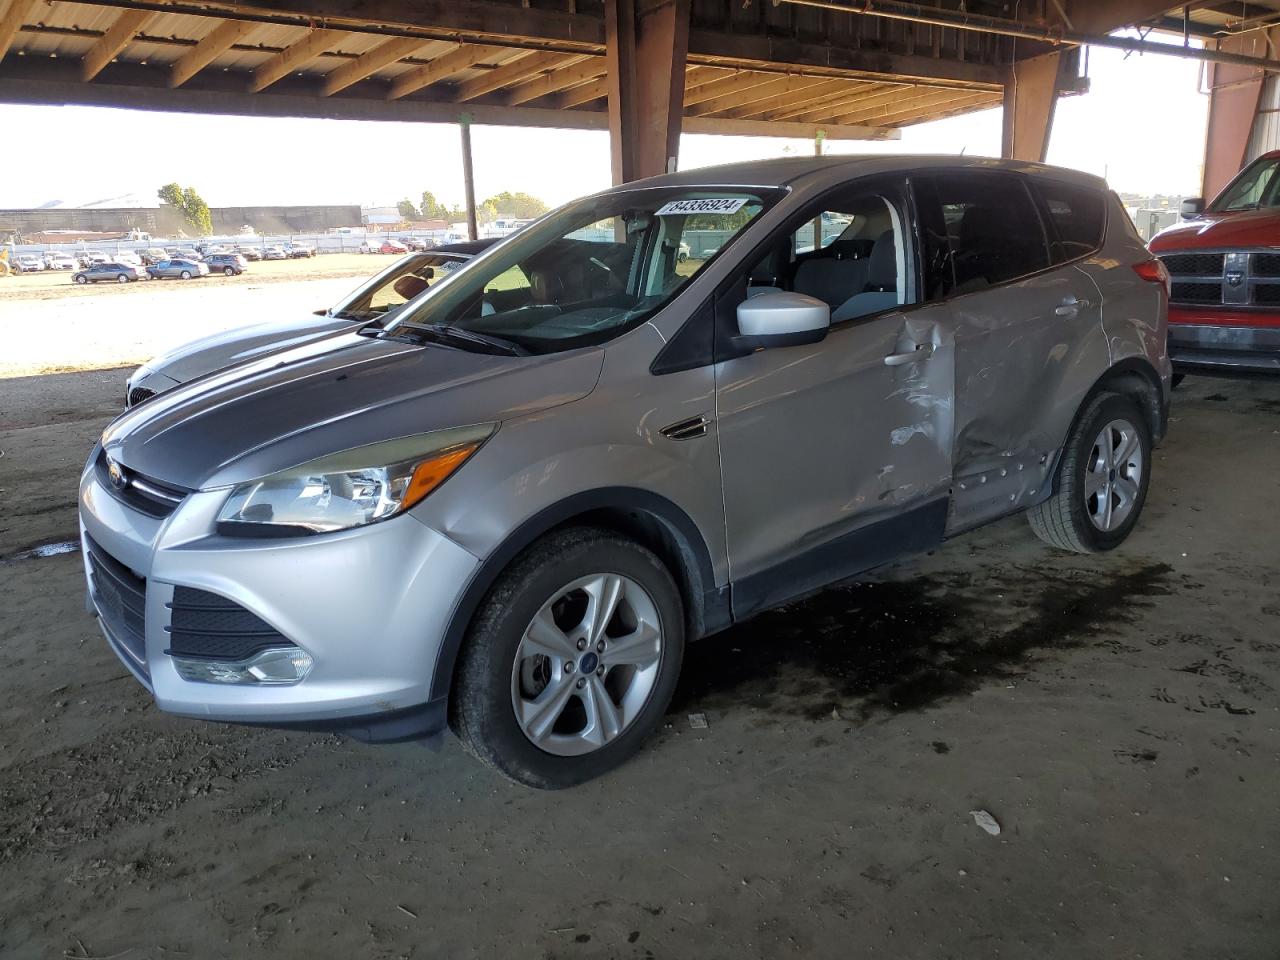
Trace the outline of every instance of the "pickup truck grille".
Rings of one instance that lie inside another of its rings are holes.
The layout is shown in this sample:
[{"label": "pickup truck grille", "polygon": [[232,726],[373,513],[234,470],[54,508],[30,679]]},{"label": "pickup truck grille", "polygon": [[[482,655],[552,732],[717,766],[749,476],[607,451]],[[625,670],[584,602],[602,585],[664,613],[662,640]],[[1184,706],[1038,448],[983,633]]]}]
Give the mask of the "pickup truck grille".
[{"label": "pickup truck grille", "polygon": [[1170,304],[1201,307],[1214,306],[1272,308],[1280,304],[1280,252],[1243,251],[1175,252],[1158,255],[1172,277]]}]

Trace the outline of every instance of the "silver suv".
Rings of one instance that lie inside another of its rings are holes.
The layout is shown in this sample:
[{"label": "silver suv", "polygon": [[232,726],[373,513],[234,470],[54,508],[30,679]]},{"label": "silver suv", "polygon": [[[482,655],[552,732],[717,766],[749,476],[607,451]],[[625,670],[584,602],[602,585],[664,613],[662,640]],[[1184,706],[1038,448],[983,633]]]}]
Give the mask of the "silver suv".
[{"label": "silver suv", "polygon": [[981,524],[1024,510],[1040,537],[1068,551],[1106,551],[1125,540],[1144,506],[1152,455],[1167,423],[1166,278],[1101,180],[1062,169],[976,159],[880,157],[779,160],[675,174],[606,191],[550,213],[434,285],[388,324],[293,348],[182,384],[125,412],[105,430],[82,475],[79,507],[90,596],[109,644],[164,710],[204,719],[336,730],[377,741],[423,737],[450,725],[476,755],[525,785],[560,788],[598,775],[633,754],[667,709],[687,642]]}]

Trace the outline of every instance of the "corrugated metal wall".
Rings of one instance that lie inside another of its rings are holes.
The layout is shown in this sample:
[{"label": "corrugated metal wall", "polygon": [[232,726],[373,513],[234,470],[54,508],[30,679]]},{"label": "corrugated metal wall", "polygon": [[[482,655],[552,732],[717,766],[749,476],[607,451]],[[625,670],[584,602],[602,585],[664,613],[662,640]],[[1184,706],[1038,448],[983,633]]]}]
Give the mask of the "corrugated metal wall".
[{"label": "corrugated metal wall", "polygon": [[1254,120],[1246,155],[1246,163],[1267,152],[1280,149],[1280,76],[1270,73],[1264,83],[1259,104],[1259,108]]}]

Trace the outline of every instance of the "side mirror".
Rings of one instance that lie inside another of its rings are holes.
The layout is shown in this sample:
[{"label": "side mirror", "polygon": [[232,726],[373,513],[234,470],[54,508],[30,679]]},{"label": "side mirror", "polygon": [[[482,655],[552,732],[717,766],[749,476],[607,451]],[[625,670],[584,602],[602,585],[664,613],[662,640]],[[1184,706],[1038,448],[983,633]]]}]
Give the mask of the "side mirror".
[{"label": "side mirror", "polygon": [[830,326],[830,308],[824,301],[794,292],[777,291],[761,293],[749,298],[738,305],[736,313],[739,335],[733,338],[733,347],[742,352],[817,343],[826,337]]},{"label": "side mirror", "polygon": [[1188,198],[1181,201],[1180,214],[1183,219],[1192,219],[1202,214],[1205,208],[1205,202],[1203,198]]}]

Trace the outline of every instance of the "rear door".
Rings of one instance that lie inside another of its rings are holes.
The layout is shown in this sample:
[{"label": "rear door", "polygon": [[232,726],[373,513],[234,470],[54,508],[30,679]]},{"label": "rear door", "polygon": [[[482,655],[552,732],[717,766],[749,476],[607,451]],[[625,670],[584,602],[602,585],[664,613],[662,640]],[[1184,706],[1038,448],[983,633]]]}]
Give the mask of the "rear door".
[{"label": "rear door", "polygon": [[736,328],[736,305],[768,285],[825,299],[836,318],[826,338],[817,344],[764,350],[720,361],[716,366],[717,410],[727,541],[735,616],[742,616],[941,540],[951,473],[952,346],[946,305],[921,303],[918,272],[919,255],[904,181],[854,182],[798,212],[784,228],[746,259],[739,275],[718,291],[715,307],[717,332]]},{"label": "rear door", "polygon": [[918,182],[917,197],[927,236],[930,290],[951,305],[955,327],[956,403],[954,429],[955,483],[948,534],[972,527],[1023,508],[1040,499],[1062,441],[1063,412],[1074,414],[1083,381],[1090,385],[1107,367],[1098,288],[1073,262],[1082,255],[1075,244],[1058,236],[1031,178],[1011,172],[963,170],[926,178]]}]

